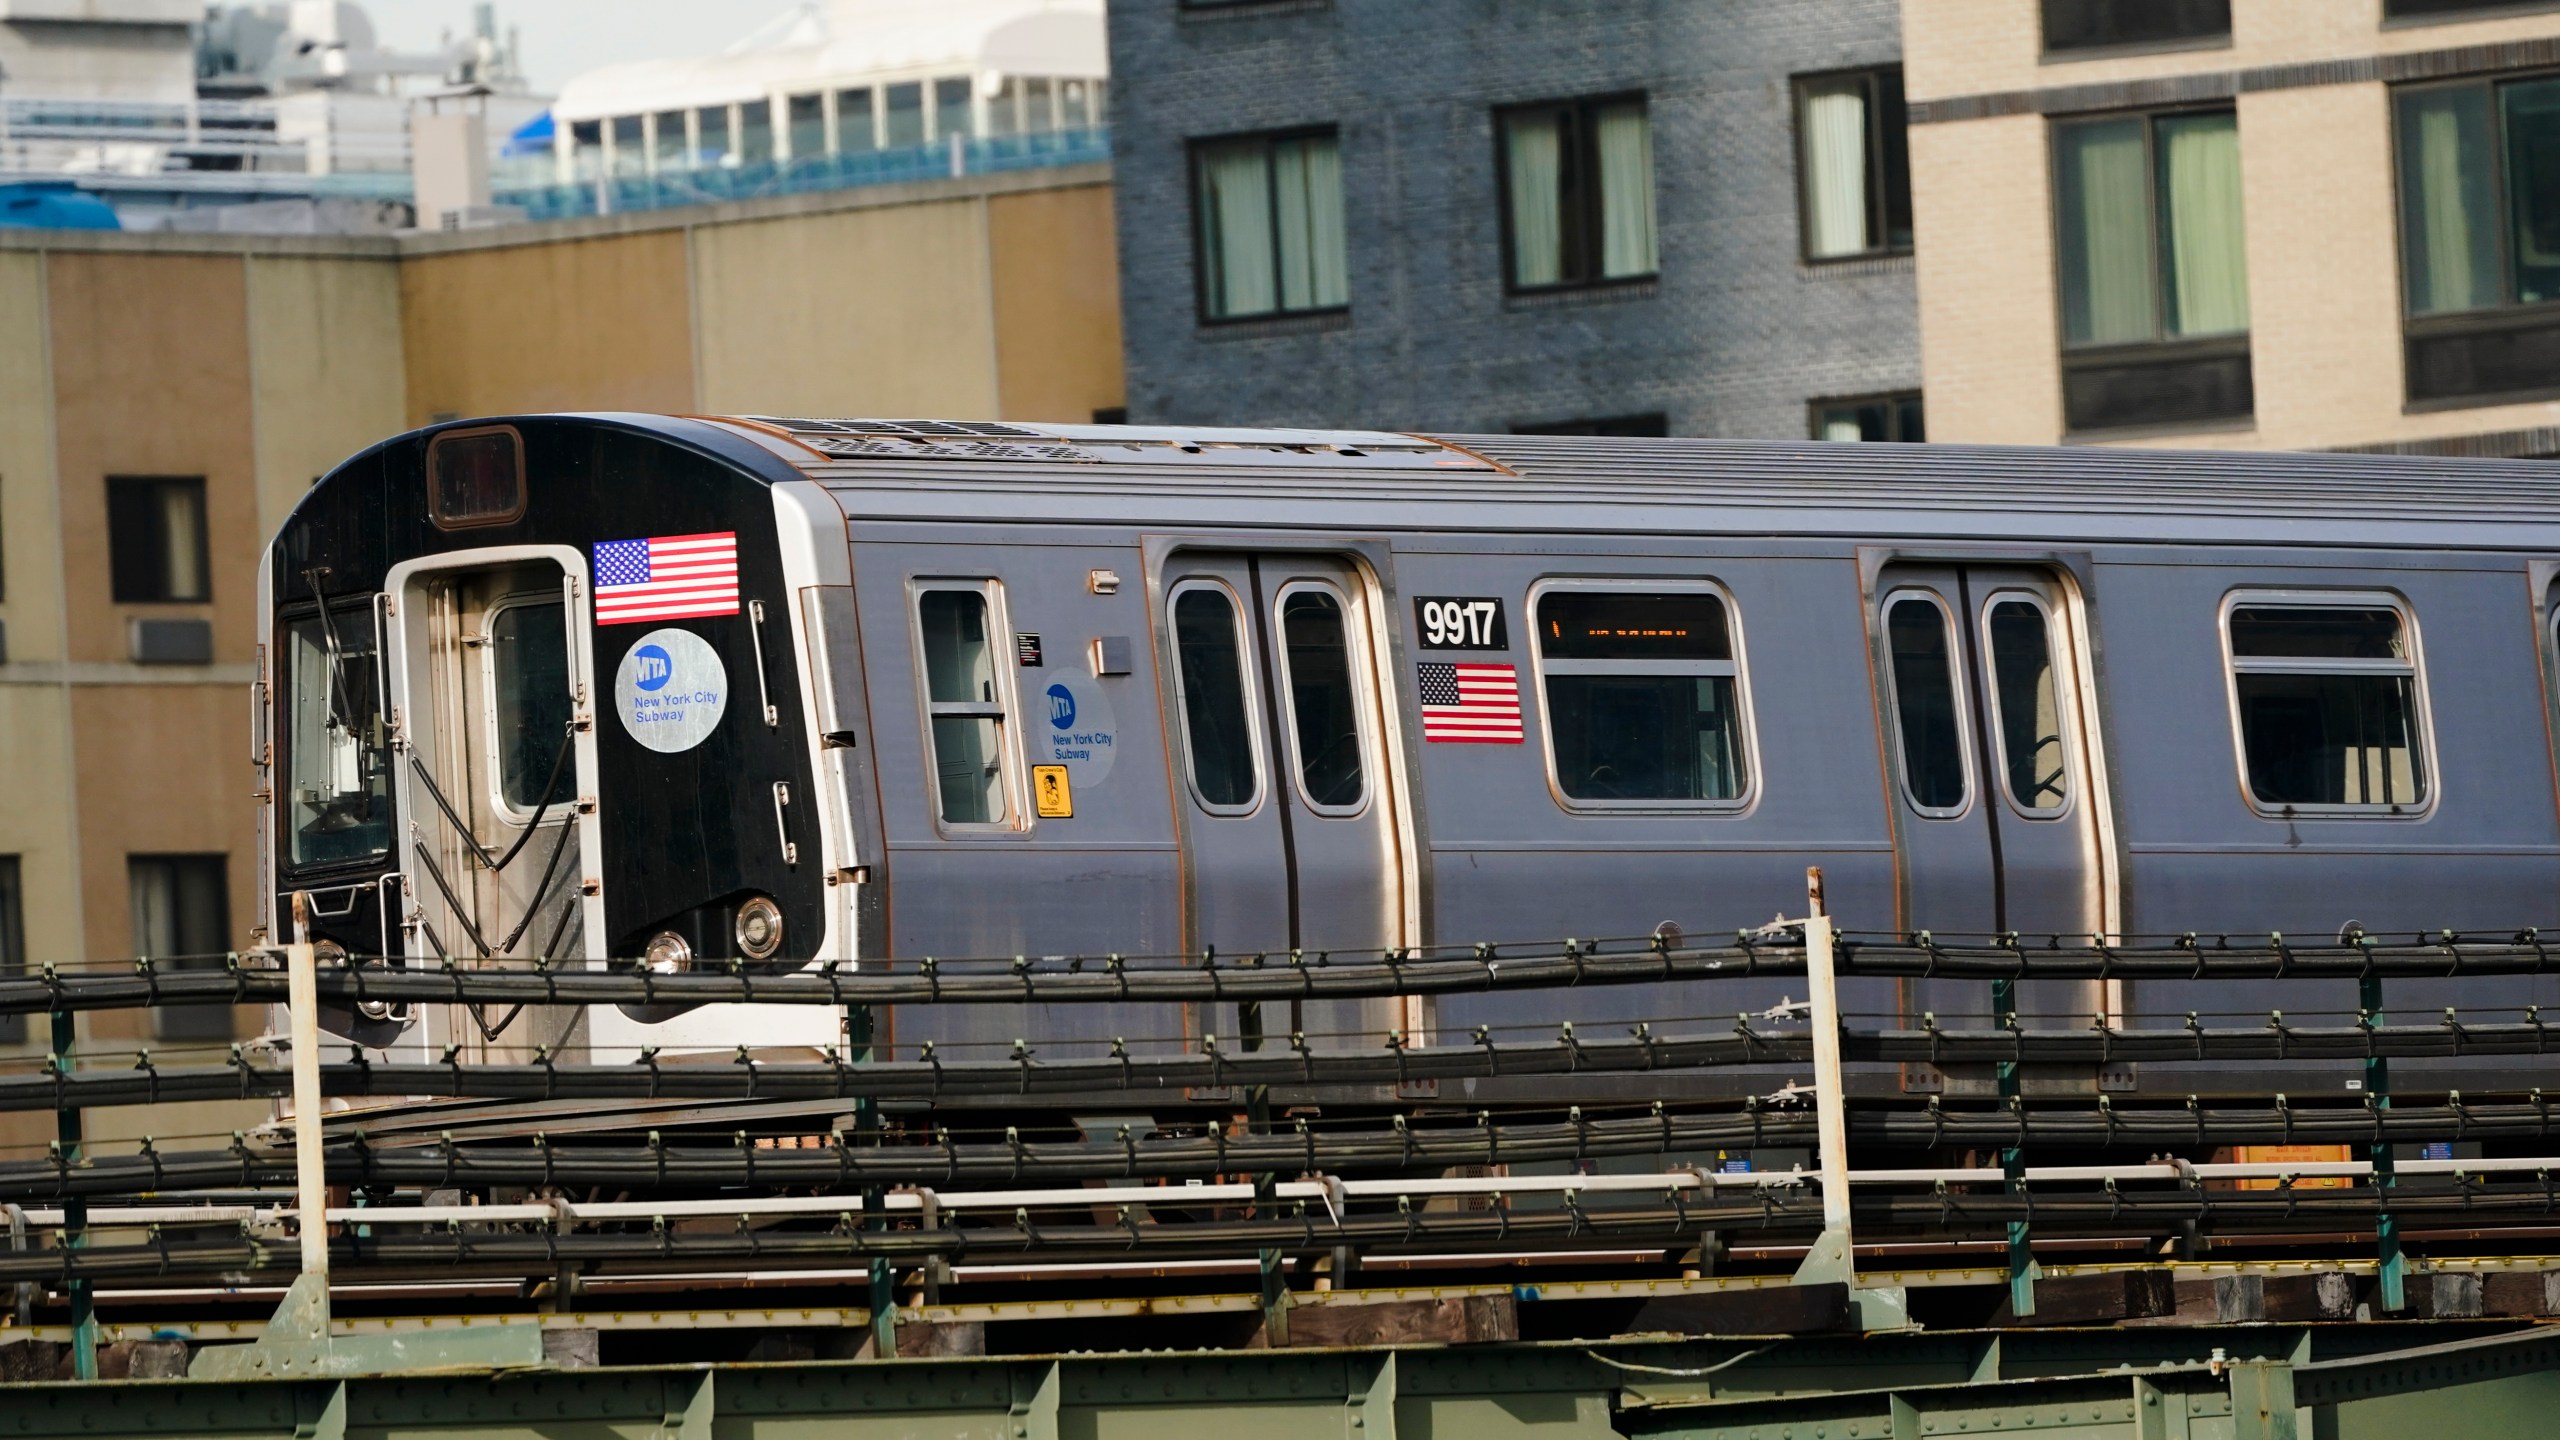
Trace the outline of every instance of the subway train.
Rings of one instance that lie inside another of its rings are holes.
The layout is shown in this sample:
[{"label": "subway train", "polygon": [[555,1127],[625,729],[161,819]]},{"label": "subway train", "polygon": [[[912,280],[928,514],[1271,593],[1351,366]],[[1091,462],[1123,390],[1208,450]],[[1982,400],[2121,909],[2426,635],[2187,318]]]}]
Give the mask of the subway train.
[{"label": "subway train", "polygon": [[[318,481],[273,540],[262,575],[256,742],[270,937],[291,938],[296,893],[330,962],[896,968],[961,957],[1346,955],[1422,946],[1733,933],[1801,912],[1814,864],[1847,931],[2052,937],[2512,930],[2560,919],[2554,588],[2560,581],[2560,486],[2542,463],[2382,457],[590,414],[443,423],[375,445]],[[839,1045],[847,1017],[819,1006],[622,1007],[529,1016],[376,1004],[329,1017],[333,1032],[391,1055],[726,1053]],[[1786,999],[1788,981],[1309,1004],[1288,1023],[1343,1044],[1579,1023],[1723,1026]],[[1115,1041],[1179,1045],[1202,1021],[1171,1006],[907,1007],[867,1021],[883,1054],[1027,1040],[1056,1055]],[[2184,1015],[2356,1008],[2354,989],[2152,980],[2023,984],[2031,1024],[2177,1024]],[[1903,1020],[1986,1012],[1982,983],[1852,980],[1844,1009]],[[2544,978],[2437,981],[2407,1002],[2506,1009],[2560,1001]]]}]

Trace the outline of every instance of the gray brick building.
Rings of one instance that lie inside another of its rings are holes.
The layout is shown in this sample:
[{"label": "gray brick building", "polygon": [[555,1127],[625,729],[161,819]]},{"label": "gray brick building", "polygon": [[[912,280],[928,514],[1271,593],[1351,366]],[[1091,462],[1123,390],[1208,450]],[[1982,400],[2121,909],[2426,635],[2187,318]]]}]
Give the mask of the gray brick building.
[{"label": "gray brick building", "polygon": [[1143,423],[1333,425],[1490,431],[1567,426],[1774,439],[1861,428],[1873,439],[1917,428],[1920,372],[1895,0],[1110,0],[1117,196],[1131,419]]}]

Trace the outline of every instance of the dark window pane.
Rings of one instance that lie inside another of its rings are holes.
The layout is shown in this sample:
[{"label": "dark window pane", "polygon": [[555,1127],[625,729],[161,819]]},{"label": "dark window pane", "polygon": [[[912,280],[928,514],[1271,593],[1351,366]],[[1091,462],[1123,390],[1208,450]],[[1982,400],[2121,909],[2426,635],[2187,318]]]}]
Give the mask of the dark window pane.
[{"label": "dark window pane", "polygon": [[2229,623],[2234,656],[2405,660],[2400,616],[2392,610],[2356,608],[2239,607],[2234,609]]},{"label": "dark window pane", "polygon": [[2066,425],[2072,431],[2245,419],[2253,412],[2253,384],[2248,353],[2244,351],[2109,361],[2066,359],[2064,379]]},{"label": "dark window pane", "polygon": [[509,522],[522,514],[525,503],[521,443],[515,430],[498,429],[443,434],[431,442],[429,458],[431,513],[438,526],[450,528]]},{"label": "dark window pane", "polygon": [[923,87],[919,82],[889,85],[885,90],[887,141],[888,148],[904,148],[925,144]]},{"label": "dark window pane", "polygon": [[1541,654],[1550,659],[1622,660],[1627,659],[1732,660],[1724,602],[1716,595],[1702,592],[1638,593],[1554,592],[1540,598],[1537,609]]},{"label": "dark window pane", "polygon": [[1906,788],[1914,804],[1929,810],[1953,810],[1965,804],[1967,787],[1948,618],[1936,603],[1916,598],[1891,601],[1885,614],[1894,696]]},{"label": "dark window pane", "polygon": [[1893,405],[1896,432],[1894,439],[1904,443],[1924,443],[1926,439],[1925,412],[1923,398],[1917,394],[1894,400]]},{"label": "dark window pane", "polygon": [[732,147],[730,142],[729,111],[726,106],[701,108],[696,114],[698,135],[697,159],[699,164],[713,167],[730,161]]},{"label": "dark window pane", "polygon": [[867,87],[839,91],[837,95],[837,145],[840,153],[850,154],[869,152],[879,148],[873,112],[873,92]]},{"label": "dark window pane", "polygon": [[195,602],[209,599],[209,558],[207,548],[204,480],[196,478],[111,477],[108,482],[111,586],[113,599],[120,603]]},{"label": "dark window pane", "polygon": [[1364,763],[1348,637],[1340,601],[1326,592],[1301,590],[1290,595],[1283,603],[1281,618],[1287,653],[1287,669],[1299,768],[1305,796],[1314,807],[1358,807],[1365,798]]},{"label": "dark window pane", "polygon": [[2024,600],[2004,600],[1991,606],[1987,624],[2000,742],[2009,798],[2021,811],[2058,812],[2069,800],[2069,777],[2057,677],[2048,619],[2042,607]]},{"label": "dark window pane", "polygon": [[918,624],[923,644],[927,699],[940,816],[947,824],[998,824],[1010,814],[1003,774],[1003,718],[995,682],[996,655],[990,643],[987,596],[974,590],[929,590],[918,596]]},{"label": "dark window pane", "polygon": [[1921,396],[1911,395],[1869,397],[1817,403],[1814,409],[1813,438],[1822,441],[1917,443],[1925,439]]},{"label": "dark window pane", "polygon": [[936,138],[945,140],[954,135],[966,136],[974,132],[972,120],[972,81],[966,78],[949,78],[934,81],[936,116]]},{"label": "dark window pane", "polygon": [[774,158],[773,121],[772,106],[768,100],[759,98],[740,105],[739,153],[741,164],[765,164]]},{"label": "dark window pane", "polygon": [[[169,967],[220,969],[230,945],[227,885],[227,857],[221,855],[131,856],[128,863],[133,945],[137,956],[178,963]],[[154,1011],[159,1037],[170,1039],[227,1040],[233,1035],[233,1014],[225,1007],[172,1006]]]},{"label": "dark window pane", "polygon": [[788,100],[789,134],[792,154],[796,159],[824,155],[826,148],[826,131],[822,96],[818,94],[792,95]]},{"label": "dark window pane", "polygon": [[2316,675],[2242,674],[2235,677],[2251,794],[2266,805],[2415,805],[2421,801],[2425,783],[2414,735],[2414,678],[2406,675]]},{"label": "dark window pane", "polygon": [[2560,78],[2504,85],[2499,90],[2504,121],[2515,291],[2514,298],[2521,304],[2560,298]]},{"label": "dark window pane", "polygon": [[493,697],[500,740],[499,765],[502,794],[509,805],[531,811],[568,795],[576,783],[565,759],[572,706],[564,611],[559,601],[511,605],[500,611],[492,626]]},{"label": "dark window pane", "polygon": [[1908,113],[1903,70],[1897,66],[1885,69],[1878,75],[1878,122],[1883,204],[1882,241],[1886,249],[1910,249],[1915,241],[1908,153]]},{"label": "dark window pane", "polygon": [[942,590],[923,593],[918,602],[925,651],[929,701],[941,703],[986,705],[995,703],[993,660],[987,640],[987,608],[985,596],[979,592]]},{"label": "dark window pane", "polygon": [[1623,675],[1553,672],[1546,677],[1548,718],[1560,787],[1568,797],[1582,800],[1723,801],[1739,799],[1746,783],[1734,678],[1729,676]]},{"label": "dark window pane", "polygon": [[2408,310],[2411,315],[2444,314],[2495,306],[2505,294],[2500,264],[2490,88],[2486,84],[2407,91],[2397,97],[2397,134],[2403,256]]},{"label": "dark window pane", "polygon": [[1183,591],[1174,602],[1174,622],[1183,709],[1193,783],[1202,802],[1217,807],[1249,806],[1258,789],[1243,673],[1238,618],[1232,600],[1222,591],[1204,587]]},{"label": "dark window pane", "polygon": [[280,803],[289,840],[290,864],[300,868],[374,859],[388,853],[392,841],[391,756],[384,724],[380,666],[370,608],[339,606],[324,617],[316,613],[289,624],[284,694],[286,775]]},{"label": "dark window pane", "polygon": [[691,160],[687,143],[686,112],[679,110],[662,112],[656,115],[654,151],[658,167],[662,170],[676,170],[686,168]]},{"label": "dark window pane", "polygon": [[[23,877],[20,857],[15,855],[0,856],[0,980],[24,975],[29,968],[25,946]],[[27,1019],[23,1014],[0,1015],[0,1043],[22,1042],[27,1032]]]},{"label": "dark window pane", "polygon": [[645,174],[647,155],[645,140],[645,117],[637,115],[615,117],[611,122],[612,146],[612,173],[623,178]]},{"label": "dark window pane", "polygon": [[2042,0],[2044,47],[2049,51],[2122,45],[2155,44],[2228,36],[2231,27],[2230,0]]}]

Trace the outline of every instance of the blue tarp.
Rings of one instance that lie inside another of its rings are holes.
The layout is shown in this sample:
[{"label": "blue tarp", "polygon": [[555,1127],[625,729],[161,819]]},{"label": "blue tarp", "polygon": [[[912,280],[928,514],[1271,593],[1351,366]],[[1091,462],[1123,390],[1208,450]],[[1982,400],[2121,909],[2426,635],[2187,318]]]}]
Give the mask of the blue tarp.
[{"label": "blue tarp", "polygon": [[549,152],[553,148],[556,131],[552,112],[545,110],[511,133],[501,152],[504,158],[516,158]]},{"label": "blue tarp", "polygon": [[121,223],[110,204],[68,181],[35,181],[0,185],[0,227],[78,230],[121,230]]}]

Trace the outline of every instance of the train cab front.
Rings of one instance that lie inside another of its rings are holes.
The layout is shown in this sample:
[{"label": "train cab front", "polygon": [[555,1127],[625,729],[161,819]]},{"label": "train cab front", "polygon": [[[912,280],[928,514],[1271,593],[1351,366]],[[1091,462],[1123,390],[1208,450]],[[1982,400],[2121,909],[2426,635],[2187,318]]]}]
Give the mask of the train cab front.
[{"label": "train cab front", "polygon": [[[831,842],[822,823],[775,497],[792,468],[722,426],[653,417],[559,417],[450,425],[401,437],[351,459],[310,491],[271,545],[262,582],[259,756],[273,935],[294,939],[296,894],[324,964],[463,968],[645,964],[663,974],[705,968],[787,972],[850,943],[825,884]],[[368,1002],[323,1018],[331,1033],[385,1053],[496,1063],[549,1053],[607,1063],[650,1049],[820,1048],[839,1041],[840,1014],[816,1007],[522,1007]]]}]

